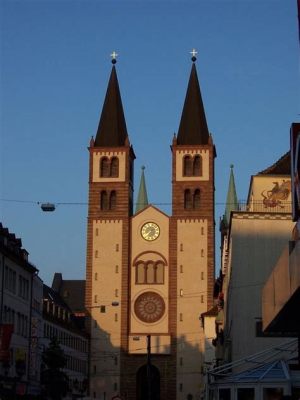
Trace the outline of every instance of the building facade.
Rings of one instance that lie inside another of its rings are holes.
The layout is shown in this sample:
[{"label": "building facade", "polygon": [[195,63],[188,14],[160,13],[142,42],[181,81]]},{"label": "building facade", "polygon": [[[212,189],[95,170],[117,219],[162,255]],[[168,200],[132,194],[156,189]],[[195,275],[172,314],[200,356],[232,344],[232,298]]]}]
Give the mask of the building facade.
[{"label": "building facade", "polygon": [[66,364],[62,371],[68,376],[68,385],[66,398],[81,398],[87,393],[88,375],[88,359],[89,339],[87,333],[82,330],[80,321],[78,326],[76,319],[72,311],[64,301],[56,290],[44,284],[43,295],[43,319],[44,317],[43,333],[41,343],[44,349],[48,348],[51,339],[56,338],[66,357]]},{"label": "building facade", "polygon": [[247,203],[241,203],[232,209],[221,225],[223,242],[222,247],[222,295],[224,299],[224,306],[223,321],[218,320],[222,325],[222,334],[217,341],[217,346],[219,353],[219,363],[234,362],[241,359],[282,343],[282,340],[264,334],[262,330],[262,289],[274,265],[279,258],[291,234],[291,230],[293,225],[291,211],[290,155],[288,151],[283,157],[270,167],[251,177]]},{"label": "building facade", "polygon": [[127,400],[148,398],[155,399],[173,399],[200,398],[202,386],[203,345],[199,318],[199,314],[208,310],[212,305],[214,277],[214,168],[215,148],[207,126],[195,64],[193,62],[178,133],[172,141],[172,216],[147,203],[143,181],[138,198],[137,212],[133,213],[133,167],[135,155],[128,136],[115,66],[113,66],[96,136],[90,143],[89,203],[87,241],[86,307],[89,313],[89,326],[91,338],[90,365],[90,397],[106,400],[118,395]]},{"label": "building facade", "polygon": [[40,308],[42,297],[39,289],[41,284],[37,275],[38,271],[36,267],[28,261],[28,252],[22,246],[22,241],[7,229],[0,224],[0,318],[1,340],[0,362],[1,390],[3,395],[19,395],[30,394],[33,396],[39,394],[40,363],[36,364],[36,369],[33,375],[31,362],[34,360],[39,360],[41,355],[41,349],[33,343],[32,337],[33,331],[32,325],[35,321],[37,326],[41,326],[41,317]]}]

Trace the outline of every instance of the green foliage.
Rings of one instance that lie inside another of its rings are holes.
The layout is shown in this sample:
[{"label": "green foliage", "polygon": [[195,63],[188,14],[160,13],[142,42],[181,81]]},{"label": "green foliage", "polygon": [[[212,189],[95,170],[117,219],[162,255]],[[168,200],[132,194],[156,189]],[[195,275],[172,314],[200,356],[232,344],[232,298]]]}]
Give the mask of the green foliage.
[{"label": "green foliage", "polygon": [[43,370],[42,377],[42,382],[45,388],[47,394],[51,399],[55,400],[59,400],[66,395],[68,383],[68,378],[66,374],[61,370],[66,364],[66,358],[63,349],[61,348],[57,339],[53,338],[49,344],[48,348],[43,351],[42,358],[43,362],[46,368]]},{"label": "green foliage", "polygon": [[45,365],[50,369],[58,369],[63,368],[66,364],[66,357],[65,357],[63,349],[61,348],[57,338],[53,338],[50,343],[48,348],[44,351],[42,355],[42,359]]}]

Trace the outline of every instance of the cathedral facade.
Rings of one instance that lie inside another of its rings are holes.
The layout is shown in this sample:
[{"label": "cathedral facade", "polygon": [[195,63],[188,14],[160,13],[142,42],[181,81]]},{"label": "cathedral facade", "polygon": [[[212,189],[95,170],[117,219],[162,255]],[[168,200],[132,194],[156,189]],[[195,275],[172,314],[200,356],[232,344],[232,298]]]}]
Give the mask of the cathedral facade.
[{"label": "cathedral facade", "polygon": [[115,65],[113,65],[96,136],[90,141],[89,190],[89,202],[87,232],[86,307],[89,314],[89,328],[91,337],[90,360],[90,396],[97,399],[109,400],[115,397],[130,400],[200,399],[203,388],[203,344],[199,315],[212,307],[214,276],[214,160],[216,154],[214,144],[208,130],[194,58],[178,133],[171,142],[172,158],[172,214],[168,215],[147,202],[144,181],[141,182],[137,208],[133,211],[133,172],[135,155],[128,136]]}]

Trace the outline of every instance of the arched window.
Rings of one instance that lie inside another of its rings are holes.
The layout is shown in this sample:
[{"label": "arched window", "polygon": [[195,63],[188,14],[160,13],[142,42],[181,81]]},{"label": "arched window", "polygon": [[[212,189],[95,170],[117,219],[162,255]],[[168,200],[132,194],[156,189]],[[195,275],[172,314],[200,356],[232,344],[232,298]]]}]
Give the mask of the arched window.
[{"label": "arched window", "polygon": [[141,262],[136,265],[136,283],[139,284],[144,284],[145,282],[145,266],[143,262]]},{"label": "arched window", "polygon": [[109,208],[109,209],[114,210],[116,207],[116,191],[111,191],[110,195]]},{"label": "arched window", "polygon": [[151,284],[156,283],[155,280],[154,267],[154,263],[152,262],[148,262],[146,268],[146,280],[148,284]]},{"label": "arched window", "polygon": [[200,189],[196,189],[194,193],[194,197],[193,201],[194,209],[199,209],[200,207]]},{"label": "arched window", "polygon": [[184,208],[187,209],[191,209],[192,207],[192,198],[190,189],[186,189],[184,192]]},{"label": "arched window", "polygon": [[110,176],[113,177],[118,177],[119,175],[119,161],[117,157],[113,157],[111,160],[110,171]]},{"label": "arched window", "polygon": [[196,155],[194,158],[193,163],[193,176],[201,176],[202,174],[202,159],[200,155]]},{"label": "arched window", "polygon": [[100,204],[101,210],[108,210],[109,206],[108,200],[108,196],[107,191],[103,190],[102,192],[101,190],[100,200]]},{"label": "arched window", "polygon": [[161,261],[154,261],[150,260],[148,261],[144,261],[140,260],[135,263],[135,280],[136,284],[164,284],[164,273],[165,263]]},{"label": "arched window", "polygon": [[106,157],[102,157],[100,161],[100,176],[103,177],[109,177],[110,173],[110,163],[108,158]]},{"label": "arched window", "polygon": [[155,266],[155,282],[158,284],[163,284],[164,282],[164,264],[161,262],[157,262]]},{"label": "arched window", "polygon": [[193,171],[192,160],[190,156],[188,155],[187,155],[183,157],[183,175],[186,176],[191,176]]}]

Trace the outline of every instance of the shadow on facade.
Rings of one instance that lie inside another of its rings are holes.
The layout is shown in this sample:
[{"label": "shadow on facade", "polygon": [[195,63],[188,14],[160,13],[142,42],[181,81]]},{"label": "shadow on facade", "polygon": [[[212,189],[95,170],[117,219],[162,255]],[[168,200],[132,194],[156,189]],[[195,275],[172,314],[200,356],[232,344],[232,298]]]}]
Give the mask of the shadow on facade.
[{"label": "shadow on facade", "polygon": [[204,357],[200,345],[201,328],[199,324],[199,332],[188,333],[180,336],[177,340],[171,337],[171,346],[160,345],[157,335],[151,335],[151,348],[147,355],[146,334],[136,336],[137,346],[134,353],[128,352],[128,340],[122,341],[125,345],[121,345],[121,338],[118,331],[109,333],[101,328],[93,318],[91,322],[92,337],[90,347],[90,398],[101,400],[120,399],[129,400],[173,400],[178,397],[189,400],[204,398]]}]

